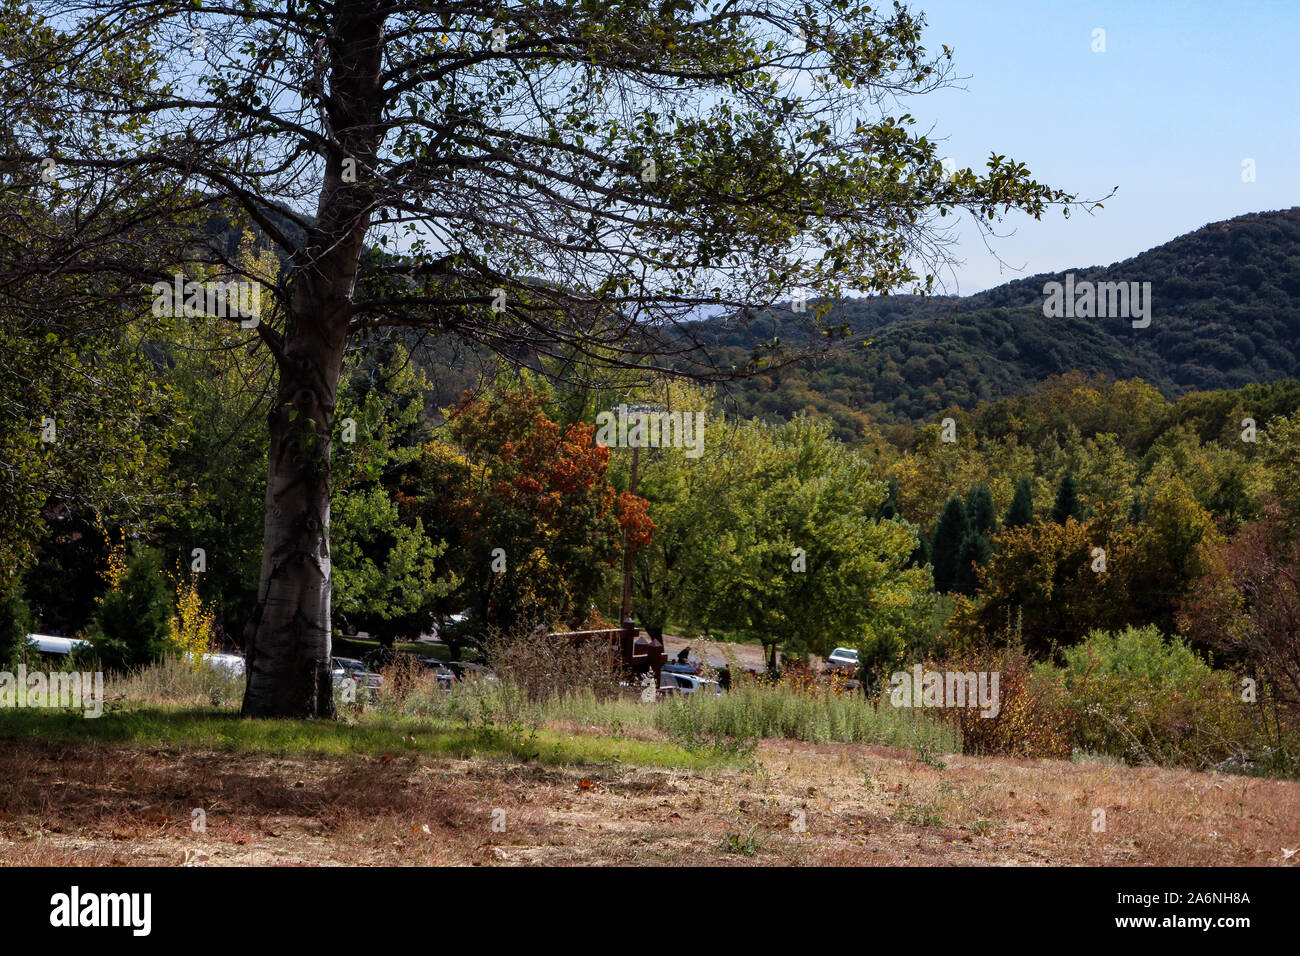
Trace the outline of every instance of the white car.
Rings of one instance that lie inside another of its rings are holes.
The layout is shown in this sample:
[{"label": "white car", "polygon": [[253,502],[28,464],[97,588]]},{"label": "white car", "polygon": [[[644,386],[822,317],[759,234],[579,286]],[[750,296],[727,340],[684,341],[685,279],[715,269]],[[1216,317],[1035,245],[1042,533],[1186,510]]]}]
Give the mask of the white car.
[{"label": "white car", "polygon": [[856,671],[859,664],[859,653],[857,649],[836,647],[827,658],[828,667],[838,670]]},{"label": "white car", "polygon": [[31,646],[40,654],[67,655],[78,648],[90,646],[90,642],[80,639],[38,634],[26,634],[27,644]]},{"label": "white car", "polygon": [[245,659],[241,656],[233,654],[205,653],[202,657],[203,662],[213,669],[223,671],[231,676],[243,676],[245,672]]}]

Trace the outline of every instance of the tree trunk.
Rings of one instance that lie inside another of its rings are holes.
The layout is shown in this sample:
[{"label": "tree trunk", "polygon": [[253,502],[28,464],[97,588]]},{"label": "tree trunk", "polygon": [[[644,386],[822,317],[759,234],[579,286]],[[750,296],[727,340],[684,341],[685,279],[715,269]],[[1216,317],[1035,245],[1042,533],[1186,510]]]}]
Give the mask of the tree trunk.
[{"label": "tree trunk", "polygon": [[[245,634],[248,683],[242,710],[246,716],[327,717],[334,714],[331,671],[330,451],[338,384],[352,317],[352,298],[374,196],[366,171],[374,168],[381,135],[382,93],[379,82],[384,40],[384,8],[370,0],[341,0],[333,5],[333,23],[324,47],[329,94],[322,104],[329,128],[338,134],[325,155],[324,177],[315,218],[302,253],[294,259],[283,338],[259,326],[260,334],[276,354],[279,376],[277,403],[270,417],[271,439],[266,504],[264,556],[258,602]],[[344,162],[353,164],[360,173],[344,178]]]},{"label": "tree trunk", "polygon": [[266,494],[265,543],[258,602],[246,641],[247,688],[242,711],[248,717],[331,717],[334,712],[330,661],[332,644],[329,467],[336,392],[342,365],[342,340],[336,344],[310,337],[291,324],[280,366],[277,406],[270,417],[269,473]]}]

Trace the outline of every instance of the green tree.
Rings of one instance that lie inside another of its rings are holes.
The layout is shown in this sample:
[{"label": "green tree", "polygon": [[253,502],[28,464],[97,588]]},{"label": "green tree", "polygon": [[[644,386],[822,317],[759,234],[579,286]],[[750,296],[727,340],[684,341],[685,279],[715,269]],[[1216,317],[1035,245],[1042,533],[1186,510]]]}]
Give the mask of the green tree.
[{"label": "green tree", "polygon": [[886,496],[877,512],[877,517],[882,520],[888,520],[902,517],[901,506],[899,502],[899,485],[897,477],[889,476],[887,483],[887,491]]},{"label": "green tree", "polygon": [[969,491],[965,504],[966,527],[959,545],[951,590],[966,595],[974,595],[978,585],[978,569],[986,564],[991,553],[990,537],[996,532],[996,521],[992,497],[987,484],[979,483]]},{"label": "green tree", "polygon": [[1003,530],[1024,526],[1032,521],[1034,515],[1031,485],[1028,478],[1021,478],[1016,486],[1012,501],[1002,523]]},{"label": "green tree", "polygon": [[951,590],[964,595],[974,595],[978,587],[978,569],[987,564],[992,551],[990,539],[986,536],[969,527],[963,535],[958,553],[957,564]]},{"label": "green tree", "polygon": [[930,558],[933,569],[935,591],[945,595],[954,589],[958,570],[963,539],[966,535],[967,523],[965,508],[961,499],[954,495],[947,502],[936,526],[930,545]]},{"label": "green tree", "polygon": [[4,666],[14,658],[25,645],[26,635],[30,632],[32,624],[31,615],[20,588],[15,587],[0,595],[0,667]]},{"label": "green tree", "polygon": [[1069,519],[1081,520],[1083,515],[1083,506],[1079,499],[1077,483],[1072,474],[1067,470],[1063,475],[1058,486],[1056,498],[1051,515],[1051,519],[1054,523],[1062,525]]},{"label": "green tree", "polygon": [[1198,503],[1189,486],[1168,464],[1160,464],[1150,477],[1142,522],[1136,526],[1134,559],[1129,574],[1128,615],[1131,622],[1142,625],[1154,623],[1163,633],[1173,633],[1176,627],[1175,614],[1178,603],[1184,600],[1193,584],[1207,571],[1202,544],[1212,549],[1218,537],[1211,514]]},{"label": "green tree", "polygon": [[[664,381],[642,394],[638,401],[659,408],[694,416],[705,424],[698,453],[678,445],[637,449],[611,449],[610,479],[621,489],[630,489],[631,467],[635,456],[638,467],[637,495],[645,500],[656,530],[651,544],[635,553],[632,568],[631,614],[651,636],[659,640],[670,623],[681,628],[703,626],[697,612],[716,573],[712,564],[727,526],[729,506],[719,505],[732,499],[736,474],[730,463],[732,444],[729,430],[705,390],[691,383]],[[621,606],[622,574],[612,574],[605,595],[605,606],[613,609]]]},{"label": "green tree", "polygon": [[917,542],[914,527],[900,520],[875,518],[887,489],[860,457],[830,437],[831,424],[801,417],[779,427],[750,422],[728,431],[729,446],[716,460],[728,470],[721,497],[713,502],[725,520],[712,544],[717,550],[697,592],[702,602],[696,616],[708,628],[738,631],[759,639],[767,647],[769,666],[775,667],[778,646],[788,653],[825,655],[836,645],[862,646],[910,632],[929,610],[929,581],[924,569],[907,567]]},{"label": "green tree", "polygon": [[[642,2],[478,5],[455,0],[440,8],[359,0],[196,7],[188,0],[39,0],[31,7],[6,0],[0,90],[13,192],[37,195],[46,157],[69,164],[66,225],[23,259],[23,271],[127,272],[131,283],[172,280],[178,264],[241,275],[239,262],[195,227],[185,252],[166,258],[108,255],[77,240],[102,218],[100,197],[139,183],[123,242],[215,209],[253,223],[285,263],[274,306],[248,335],[275,356],[276,376],[270,414],[264,557],[248,649],[247,715],[306,716],[330,714],[330,469],[339,382],[349,348],[369,348],[390,325],[449,332],[512,356],[615,346],[613,360],[634,367],[643,355],[676,356],[681,371],[715,372],[685,317],[718,305],[737,323],[805,288],[826,302],[852,289],[870,293],[932,284],[912,271],[914,253],[944,239],[937,217],[965,211],[984,229],[1015,208],[1036,216],[1073,198],[1032,180],[1025,166],[995,153],[981,171],[944,169],[939,141],[881,105],[944,85],[950,77],[949,50],[933,55],[921,41],[923,21],[900,4],[883,11],[854,0],[764,1],[745,9]],[[805,313],[818,332],[824,309]]]},{"label": "green tree", "polygon": [[986,483],[980,483],[970,490],[965,503],[965,510],[968,529],[974,534],[988,537],[996,533],[997,525],[991,493]]},{"label": "green tree", "polygon": [[164,574],[164,556],[160,549],[136,546],[131,550],[121,574],[110,580],[110,587],[102,597],[88,628],[88,635],[101,664],[107,668],[122,670],[153,662],[161,658],[168,648],[169,623],[174,612],[173,587]]},{"label": "green tree", "polygon": [[0,590],[15,585],[37,558],[37,548],[54,515],[96,515],[100,520],[137,530],[146,527],[159,509],[167,507],[174,497],[166,473],[168,454],[175,445],[183,416],[165,387],[155,381],[134,337],[112,331],[68,337],[53,316],[25,308],[0,295],[0,476]]},{"label": "green tree", "polygon": [[418,516],[411,524],[402,523],[397,506],[383,487],[375,486],[366,490],[338,496],[336,512],[334,589],[339,617],[377,636],[381,643],[389,647],[401,637],[415,638],[431,629],[433,600],[451,591],[456,580],[440,578],[437,562],[446,546],[432,542],[425,533],[423,522]]}]

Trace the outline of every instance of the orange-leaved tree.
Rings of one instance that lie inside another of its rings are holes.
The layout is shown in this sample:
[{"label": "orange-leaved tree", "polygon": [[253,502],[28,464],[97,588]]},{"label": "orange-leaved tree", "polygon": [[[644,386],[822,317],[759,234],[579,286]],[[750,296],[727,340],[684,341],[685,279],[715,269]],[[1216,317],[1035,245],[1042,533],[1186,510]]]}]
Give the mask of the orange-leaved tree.
[{"label": "orange-leaved tree", "polygon": [[654,530],[645,499],[616,491],[608,479],[609,449],[595,444],[594,426],[577,422],[564,429],[545,414],[546,394],[525,384],[468,396],[449,412],[449,434],[454,444],[431,442],[412,464],[402,482],[401,506],[443,532],[448,548],[442,559],[460,583],[444,600],[443,612],[468,611],[469,625],[454,637],[456,651],[464,638],[479,639],[490,629],[509,630],[521,625],[580,626],[603,579],[623,554],[624,540],[635,551],[649,544]]}]

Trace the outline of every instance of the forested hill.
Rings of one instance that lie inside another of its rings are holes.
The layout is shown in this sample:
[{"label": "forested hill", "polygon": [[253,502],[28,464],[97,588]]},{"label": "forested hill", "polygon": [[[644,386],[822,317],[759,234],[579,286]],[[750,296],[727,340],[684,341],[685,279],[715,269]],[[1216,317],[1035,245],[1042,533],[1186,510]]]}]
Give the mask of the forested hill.
[{"label": "forested hill", "polygon": [[[972,408],[982,400],[1020,394],[1050,376],[1069,370],[1147,380],[1170,399],[1190,391],[1232,388],[1300,376],[1300,208],[1247,215],[1209,225],[1117,264],[1073,269],[1074,281],[1151,282],[1151,326],[1134,329],[1127,318],[1048,318],[1043,315],[1044,283],[1064,280],[1064,273],[1035,275],[966,298],[944,297],[922,301],[909,297],[846,301],[832,310],[831,323],[846,322],[854,332],[849,349],[815,363],[765,374],[729,385],[729,402],[741,415],[778,419],[803,411],[833,419],[842,438],[855,438],[864,422],[920,422],[947,407]],[[706,325],[701,329],[720,363],[745,363],[759,340],[796,338],[795,323],[777,313],[742,331]]]}]

